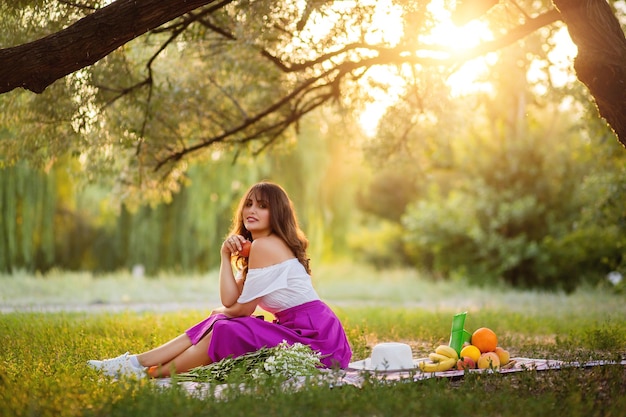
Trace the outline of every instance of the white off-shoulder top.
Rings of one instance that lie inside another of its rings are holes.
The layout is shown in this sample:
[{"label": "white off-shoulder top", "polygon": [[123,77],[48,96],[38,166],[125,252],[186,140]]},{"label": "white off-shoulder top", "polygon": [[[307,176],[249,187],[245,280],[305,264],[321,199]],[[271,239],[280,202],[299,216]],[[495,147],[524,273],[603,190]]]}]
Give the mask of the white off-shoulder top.
[{"label": "white off-shoulder top", "polygon": [[241,295],[237,301],[242,304],[260,298],[258,305],[263,309],[273,314],[292,307],[320,299],[312,285],[311,278],[297,258],[293,258],[277,264],[262,268],[249,269],[246,278]]}]

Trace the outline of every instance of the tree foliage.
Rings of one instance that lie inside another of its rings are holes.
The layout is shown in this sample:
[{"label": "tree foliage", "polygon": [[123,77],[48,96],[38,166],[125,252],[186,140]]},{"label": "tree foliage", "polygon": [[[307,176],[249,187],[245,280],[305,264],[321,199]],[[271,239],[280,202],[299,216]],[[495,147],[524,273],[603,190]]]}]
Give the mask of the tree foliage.
[{"label": "tree foliage", "polygon": [[[423,102],[425,110],[417,129],[413,112],[402,112],[403,102],[409,108],[416,108],[413,95],[405,96],[383,120],[380,140],[374,146],[382,149],[382,161],[389,160],[385,150],[390,148],[403,150],[392,152],[394,172],[410,172],[409,178],[421,178],[403,209],[394,206],[393,193],[383,195],[373,186],[366,201],[375,200],[383,209],[372,210],[370,205],[363,207],[373,213],[402,211],[401,227],[395,234],[383,231],[384,246],[397,248],[398,239],[406,243],[401,252],[417,267],[427,269],[440,276],[461,276],[481,284],[502,280],[514,286],[573,289],[582,282],[598,282],[610,271],[624,268],[625,224],[624,210],[613,202],[623,193],[625,157],[616,143],[607,143],[610,132],[595,120],[584,116],[585,111],[564,98],[581,93],[571,86],[548,90],[544,95],[536,95],[536,82],[529,84],[527,57],[518,46],[503,51],[510,57],[497,62],[488,71],[495,86],[494,90],[449,101]],[[390,177],[382,171],[377,177],[382,181]],[[446,86],[430,83],[432,91]]]},{"label": "tree foliage", "polygon": [[[564,17],[581,50],[593,56],[603,56],[604,73],[611,68],[619,75],[623,36],[613,12],[604,0],[555,1],[558,10],[548,1],[489,3],[485,15],[475,14],[490,25],[497,37],[456,56],[426,37],[435,25],[429,2],[394,1],[390,13],[398,12],[400,30],[395,37],[376,25],[376,13],[381,13],[384,2],[272,1],[147,0],[140,2],[86,0],[82,2],[10,2],[2,5],[5,45],[12,45],[0,51],[0,78],[5,80],[2,107],[12,114],[32,113],[32,119],[19,117],[19,134],[2,143],[6,164],[25,157],[44,161],[66,152],[80,154],[93,172],[117,173],[120,184],[149,193],[157,187],[167,191],[176,190],[186,166],[184,160],[209,148],[225,145],[253,153],[261,152],[283,137],[305,115],[328,102],[358,107],[368,96],[361,83],[373,69],[383,66],[396,71],[398,76],[411,79],[413,73],[444,67],[450,70],[469,59],[502,48]],[[612,126],[620,125],[619,77],[610,79],[603,90],[587,82]],[[603,103],[612,101],[603,93],[612,85],[618,101],[610,116]],[[21,86],[41,93],[40,97],[11,89]],[[579,68],[592,61],[582,51]],[[616,54],[608,54],[598,43],[604,41]],[[606,37],[599,30],[608,24],[612,29]],[[474,1],[459,2],[471,8]],[[445,5],[451,10],[455,3],[448,1]]]},{"label": "tree foliage", "polygon": [[[618,19],[625,15],[619,2],[600,0],[570,1],[303,1],[83,0],[79,2],[19,0],[0,4],[0,92],[0,178],[3,182],[2,268],[46,269],[52,265],[101,270],[144,264],[153,272],[162,269],[203,269],[210,267],[242,185],[263,178],[280,179],[300,203],[301,217],[316,245],[315,257],[322,258],[354,246],[380,266],[409,261],[444,274],[464,273],[501,278],[518,285],[559,286],[576,270],[598,273],[624,264],[623,161],[613,132],[595,124],[598,108],[622,141],[624,38]],[[460,51],[433,38],[439,17],[430,6],[441,3],[448,11],[461,4],[474,14],[457,20],[480,19],[490,30],[494,38]],[[556,47],[555,37],[565,24],[578,46],[577,76],[589,89],[570,83],[559,86],[552,77],[551,51]],[[446,80],[466,63],[489,54],[497,56],[481,81],[495,88],[465,97],[454,97]],[[375,135],[362,144],[353,119],[382,95],[391,102]],[[121,202],[119,212],[98,208],[97,199],[112,192]],[[371,215],[360,223],[362,234],[352,232],[350,227],[361,220],[350,197],[358,191],[358,206]],[[380,13],[397,14],[395,31],[380,25]],[[594,115],[577,125],[581,102]],[[362,152],[373,168],[371,174],[359,161]],[[529,81],[528,74],[535,65],[542,75]],[[41,213],[40,205],[51,207],[53,215]],[[366,180],[372,183],[368,190],[357,189]],[[377,232],[385,237],[372,243]]]},{"label": "tree foliage", "polygon": [[0,218],[0,234],[2,241],[0,252],[0,270],[12,270],[16,268],[22,268],[26,265],[41,265],[43,269],[51,267],[56,259],[57,242],[61,239],[53,233],[57,200],[59,194],[57,176],[54,172],[46,174],[41,172],[31,172],[24,162],[2,171],[0,177],[0,206],[2,214]]},{"label": "tree foliage", "polygon": [[78,162],[70,158],[58,162],[47,172],[31,167],[25,161],[0,170],[0,205],[3,215],[0,219],[0,237],[3,242],[0,252],[0,272],[13,272],[20,270],[45,273],[52,268],[67,270],[87,270],[99,273],[138,268],[151,276],[166,271],[182,273],[202,272],[219,266],[219,248],[229,228],[233,211],[241,195],[250,184],[265,179],[277,181],[287,189],[295,202],[300,222],[312,243],[310,254],[314,260],[331,259],[346,249],[346,237],[355,216],[352,206],[353,189],[360,185],[360,154],[354,143],[333,141],[334,135],[321,133],[319,127],[324,125],[327,132],[339,132],[358,141],[358,131],[348,115],[321,114],[302,124],[299,139],[281,144],[272,153],[253,158],[240,155],[234,164],[235,153],[227,151],[215,151],[210,159],[201,164],[193,164],[186,170],[184,186],[166,201],[148,203],[118,196],[101,184],[85,184],[75,176],[81,169]]}]

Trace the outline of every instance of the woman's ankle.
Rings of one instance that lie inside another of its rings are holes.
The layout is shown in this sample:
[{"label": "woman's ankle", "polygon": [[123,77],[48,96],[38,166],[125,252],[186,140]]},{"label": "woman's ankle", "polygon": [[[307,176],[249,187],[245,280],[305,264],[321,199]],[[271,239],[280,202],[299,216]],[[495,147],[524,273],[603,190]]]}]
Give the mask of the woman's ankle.
[{"label": "woman's ankle", "polygon": [[139,360],[139,359],[137,355],[130,355],[129,358],[131,365],[137,368],[144,368],[144,367]]}]

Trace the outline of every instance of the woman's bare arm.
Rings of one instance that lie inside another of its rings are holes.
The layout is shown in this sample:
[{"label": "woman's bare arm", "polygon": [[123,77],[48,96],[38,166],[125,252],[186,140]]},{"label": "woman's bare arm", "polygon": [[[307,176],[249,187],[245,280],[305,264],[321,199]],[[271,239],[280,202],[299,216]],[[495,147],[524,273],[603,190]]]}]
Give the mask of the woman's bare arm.
[{"label": "woman's bare arm", "polygon": [[[231,262],[231,258],[234,253],[242,249],[242,243],[246,240],[241,236],[229,236],[222,245],[221,252],[221,260],[219,276],[219,289],[221,302],[225,307],[229,307],[235,304],[241,293],[242,289],[242,285],[235,278]],[[240,241],[235,245],[233,245],[232,241]]]},{"label": "woman's bare arm", "polygon": [[251,316],[254,312],[258,304],[258,299],[256,299],[246,303],[241,303],[235,302],[232,306],[228,307],[224,307],[221,312],[226,315],[230,317],[240,317]]}]

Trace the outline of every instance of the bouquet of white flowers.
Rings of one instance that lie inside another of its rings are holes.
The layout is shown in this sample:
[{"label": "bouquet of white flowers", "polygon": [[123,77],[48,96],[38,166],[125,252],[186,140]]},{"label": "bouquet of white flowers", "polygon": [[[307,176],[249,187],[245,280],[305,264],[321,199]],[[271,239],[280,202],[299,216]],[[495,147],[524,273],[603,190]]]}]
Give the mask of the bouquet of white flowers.
[{"label": "bouquet of white flowers", "polygon": [[265,348],[234,358],[226,358],[220,361],[204,366],[198,367],[177,376],[178,380],[201,382],[228,383],[243,382],[268,378],[286,380],[294,377],[318,375],[320,371],[321,364],[319,352],[314,352],[309,346],[298,343],[291,345],[284,341],[275,347]]}]

